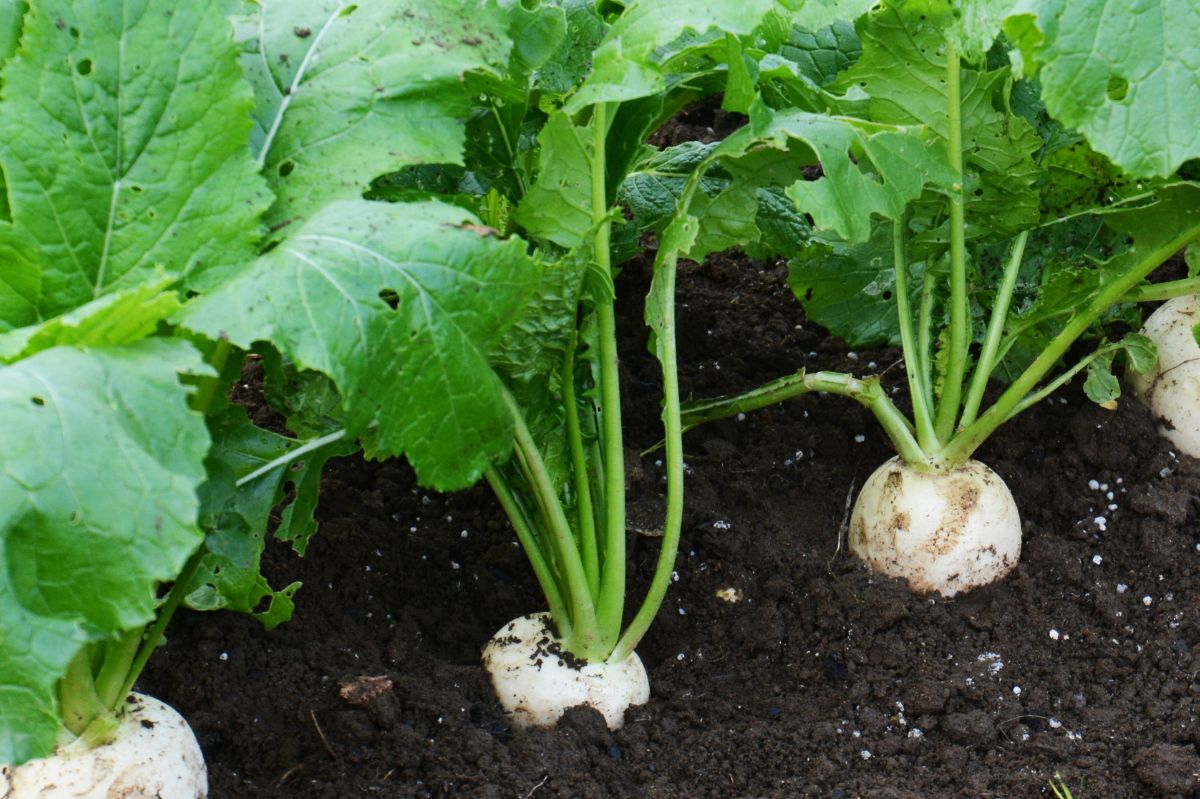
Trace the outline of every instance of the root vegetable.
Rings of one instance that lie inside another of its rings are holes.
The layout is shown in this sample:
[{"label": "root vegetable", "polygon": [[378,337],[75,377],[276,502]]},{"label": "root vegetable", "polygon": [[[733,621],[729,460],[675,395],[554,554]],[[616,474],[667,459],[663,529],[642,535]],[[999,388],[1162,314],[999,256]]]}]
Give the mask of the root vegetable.
[{"label": "root vegetable", "polygon": [[1194,457],[1200,457],[1200,347],[1192,331],[1200,322],[1200,296],[1190,295],[1168,300],[1148,318],[1141,332],[1155,343],[1158,357],[1154,369],[1145,373],[1129,372],[1129,381],[1135,393],[1145,402],[1160,421],[1160,430],[1175,446]]},{"label": "root vegetable", "polygon": [[944,472],[918,471],[895,456],[875,471],[865,483],[852,512],[849,537],[849,548],[873,569],[891,576],[907,578],[912,589],[921,592],[935,591],[947,597],[1000,579],[1017,565],[1021,547],[1021,530],[1017,507],[1004,481],[984,464],[973,460]]},{"label": "root vegetable", "polygon": [[0,774],[0,795],[7,799],[204,799],[208,794],[206,769],[200,748],[188,724],[175,710],[155,698],[134,693],[129,696],[124,717],[112,742],[89,749],[62,747],[57,755],[27,762],[16,768],[4,767]]},{"label": "root vegetable", "polygon": [[585,663],[573,657],[563,649],[548,624],[551,616],[547,613],[537,613],[515,619],[496,633],[483,650],[483,665],[491,676],[496,695],[517,727],[552,727],[568,708],[584,704],[601,712],[610,730],[623,726],[625,709],[645,703],[649,697],[648,677],[638,656],[633,653],[622,661]]}]

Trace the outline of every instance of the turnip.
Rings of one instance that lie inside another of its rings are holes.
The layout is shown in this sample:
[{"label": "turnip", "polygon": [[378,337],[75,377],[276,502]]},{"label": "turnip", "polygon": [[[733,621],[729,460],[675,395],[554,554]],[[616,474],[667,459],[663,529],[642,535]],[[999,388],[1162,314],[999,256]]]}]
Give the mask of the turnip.
[{"label": "turnip", "polygon": [[484,648],[482,658],[484,666],[491,676],[497,697],[517,727],[552,727],[567,708],[582,705],[592,707],[602,714],[610,730],[623,726],[625,712],[629,707],[644,704],[649,698],[649,680],[639,657],[634,652],[620,661],[584,662],[570,655],[550,627],[550,616],[545,612],[517,618],[497,632]]},{"label": "turnip", "polygon": [[1179,449],[1194,457],[1200,457],[1200,345],[1197,341],[1197,331],[1200,324],[1200,294],[1171,298],[1151,314],[1141,332],[1156,345],[1157,359],[1153,368],[1146,372],[1129,371],[1129,381],[1134,391],[1148,406],[1160,422],[1160,431]]},{"label": "turnip", "polygon": [[0,770],[0,795],[8,799],[155,799],[203,799],[208,796],[207,775],[200,748],[188,724],[176,711],[155,698],[135,693],[129,695],[122,709],[119,725],[108,742],[89,748],[76,741],[61,745],[55,755]]},{"label": "turnip", "polygon": [[1016,566],[1021,551],[1021,526],[1016,505],[1004,481],[983,463],[973,460],[943,472],[919,471],[897,457],[880,466],[864,483],[852,513],[849,530],[849,546],[869,567],[888,575],[907,579],[911,589],[922,592],[935,591],[947,597],[995,581]]}]

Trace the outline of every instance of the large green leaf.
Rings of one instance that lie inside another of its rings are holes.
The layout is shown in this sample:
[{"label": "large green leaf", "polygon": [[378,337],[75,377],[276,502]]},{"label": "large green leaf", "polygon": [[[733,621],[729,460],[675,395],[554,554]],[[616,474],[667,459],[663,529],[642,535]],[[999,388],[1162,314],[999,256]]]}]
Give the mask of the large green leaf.
[{"label": "large green leaf", "polygon": [[202,418],[188,408],[186,392],[177,375],[203,370],[198,353],[186,343],[151,339],[127,347],[83,351],[57,347],[0,369],[0,569],[0,762],[15,763],[51,752],[59,726],[54,689],[67,664],[83,644],[142,626],[153,617],[157,583],[172,579],[202,539],[197,526],[197,490],[206,477],[202,464],[210,443]]},{"label": "large green leaf", "polygon": [[[4,93],[0,108],[0,159],[6,179],[13,222],[37,244],[42,272],[38,311],[50,317],[109,292],[137,285],[157,274],[196,276],[250,259],[258,233],[258,215],[268,198],[246,149],[252,101],[237,59],[237,48],[219,4],[163,0],[75,2],[49,0],[28,16],[20,48],[3,73]],[[14,230],[0,226],[0,248],[12,246]]]},{"label": "large green leaf", "polygon": [[182,312],[183,325],[214,338],[226,337],[245,349],[257,341],[269,341],[299,368],[318,371],[332,378],[344,400],[347,426],[353,436],[363,436],[370,455],[407,455],[423,482],[441,490],[467,486],[511,446],[512,421],[501,395],[501,385],[487,362],[487,352],[524,306],[537,285],[540,271],[520,239],[501,240],[462,209],[437,203],[390,204],[342,200],[325,207],[276,248],[260,258],[252,272],[199,299]]},{"label": "large green leaf", "polygon": [[1200,6],[1193,0],[1127,0],[1119,3],[1097,0],[1022,0],[1004,26],[1009,39],[1019,46],[1027,72],[1039,67],[1045,105],[1066,126],[1080,129],[1095,149],[1135,176],[1167,176],[1186,160],[1200,156]]},{"label": "large green leaf", "polygon": [[506,14],[494,6],[466,0],[399,0],[395,2],[354,3],[349,0],[265,0],[258,14],[241,22],[247,50],[243,63],[255,90],[253,152],[278,196],[266,219],[272,227],[300,221],[331,200],[361,196],[373,178],[408,165],[427,163],[462,163],[465,118],[471,106],[462,80],[466,71],[504,67],[509,55]]}]

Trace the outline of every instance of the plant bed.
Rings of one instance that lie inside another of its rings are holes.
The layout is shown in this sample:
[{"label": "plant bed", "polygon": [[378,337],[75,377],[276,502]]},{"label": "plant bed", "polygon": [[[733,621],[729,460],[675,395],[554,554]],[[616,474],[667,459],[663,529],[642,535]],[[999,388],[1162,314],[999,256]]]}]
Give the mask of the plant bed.
[{"label": "plant bed", "polygon": [[[508,619],[540,608],[538,590],[502,512],[485,487],[447,496],[417,488],[407,465],[337,461],[326,476],[320,531],[304,561],[270,548],[265,569],[273,584],[304,580],[294,620],[265,636],[252,620],[220,614],[181,614],[140,686],[176,706],[194,727],[209,764],[212,797],[594,796],[1036,797],[1059,772],[1078,797],[1188,797],[1197,791],[1200,695],[1192,680],[1200,664],[1200,463],[1173,455],[1145,409],[1130,399],[1108,412],[1085,400],[1077,382],[991,436],[980,453],[1010,486],[1023,513],[1025,555],[1006,580],[950,601],[912,595],[901,582],[871,574],[845,550],[849,495],[891,451],[867,411],[836,397],[810,396],[687,434],[688,499],[677,579],[639,651],[655,687],[652,699],[612,733],[594,711],[571,711],[553,731],[516,731],[508,723],[479,664],[479,647]],[[681,271],[679,306],[683,395],[708,396],[746,389],[806,364],[863,371],[874,360],[889,383],[904,380],[894,349],[852,353],[805,320],[786,285],[786,267],[714,257]],[[630,447],[649,447],[659,436],[656,362],[640,345],[641,307],[632,301],[618,305]],[[661,468],[630,452],[631,523],[661,517]],[[641,534],[630,541],[636,587],[649,581],[657,542]],[[645,282],[645,269],[634,265],[619,282]]]}]

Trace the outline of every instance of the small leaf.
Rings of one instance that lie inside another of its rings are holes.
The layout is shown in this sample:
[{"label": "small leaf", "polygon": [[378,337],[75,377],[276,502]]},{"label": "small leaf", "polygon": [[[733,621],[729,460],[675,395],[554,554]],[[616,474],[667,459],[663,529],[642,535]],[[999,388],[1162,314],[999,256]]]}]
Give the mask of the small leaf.
[{"label": "small leaf", "polygon": [[1124,350],[1129,360],[1130,367],[1136,372],[1145,373],[1153,369],[1157,359],[1157,349],[1155,343],[1146,336],[1139,334],[1128,334],[1119,342],[1119,346]]},{"label": "small leaf", "polygon": [[592,123],[580,128],[574,125],[570,116],[562,112],[553,112],[539,136],[539,175],[517,208],[513,218],[532,236],[547,239],[564,248],[571,249],[581,244],[594,225],[591,203],[592,182],[593,128]]},{"label": "small leaf", "polygon": [[655,57],[655,51],[670,44],[690,31],[700,34],[715,30],[738,36],[751,34],[766,14],[775,8],[775,0],[710,0],[701,4],[689,0],[643,0],[629,4],[609,30],[592,55],[592,71],[585,82],[570,98],[563,109],[571,115],[590,105],[600,102],[626,101],[657,94],[666,86],[663,70]]},{"label": "small leaf", "polygon": [[1111,372],[1111,355],[1096,357],[1088,363],[1087,374],[1083,388],[1089,399],[1097,404],[1104,405],[1118,399],[1121,394],[1119,381]]}]

